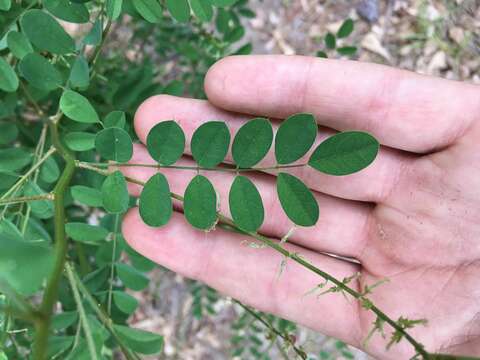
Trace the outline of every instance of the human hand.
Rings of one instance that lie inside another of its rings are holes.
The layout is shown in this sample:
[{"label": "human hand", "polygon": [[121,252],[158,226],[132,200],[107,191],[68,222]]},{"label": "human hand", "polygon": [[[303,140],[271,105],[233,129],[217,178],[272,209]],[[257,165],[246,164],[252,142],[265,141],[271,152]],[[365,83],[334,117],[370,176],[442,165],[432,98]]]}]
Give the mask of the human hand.
[{"label": "human hand", "polygon": [[[355,289],[389,278],[389,282],[377,287],[369,297],[375,304],[392,318],[428,319],[428,325],[413,328],[409,332],[431,352],[480,355],[480,347],[480,138],[480,92],[477,86],[427,77],[379,65],[301,57],[267,56],[229,57],[214,65],[207,75],[205,88],[210,102],[166,96],[152,97],[142,104],[135,117],[135,130],[143,143],[149,131],[159,121],[175,119],[185,131],[188,139],[199,125],[208,120],[225,120],[233,133],[252,115],[281,119],[298,112],[313,112],[320,126],[318,142],[338,130],[363,130],[372,133],[383,145],[375,162],[360,173],[343,177],[327,176],[307,167],[292,169],[291,173],[299,177],[314,191],[320,207],[320,219],[314,227],[297,229],[289,239],[288,250],[300,254],[316,266],[341,279],[360,271],[361,276],[348,285]],[[294,321],[359,347],[373,325],[374,315],[362,308],[358,302],[336,294],[304,295],[322,280],[296,263],[289,262],[282,275],[277,278],[282,256],[269,248],[253,249],[243,243],[250,238],[218,228],[207,234],[192,228],[180,214],[175,213],[169,224],[159,229],[146,227],[135,208],[127,214],[123,224],[124,237],[134,249],[158,263],[185,276],[202,281],[224,293],[259,309]],[[249,174],[263,196],[266,212],[265,222],[259,232],[280,239],[293,226],[282,210],[276,196],[274,172]],[[388,340],[375,333],[364,350],[376,357],[388,359],[405,359],[414,355],[413,347],[404,341],[386,351]],[[208,176],[219,193],[221,213],[228,214],[228,191],[235,174],[208,172]],[[175,193],[182,194],[194,173],[171,169],[162,169]],[[150,168],[122,168],[126,175],[145,181],[157,171]],[[144,146],[137,145],[132,162],[153,163]],[[259,166],[275,164],[272,152]],[[357,263],[329,256],[324,253],[357,259]],[[130,191],[137,196],[141,189],[131,185]],[[185,156],[182,163],[193,165],[193,161]]]}]

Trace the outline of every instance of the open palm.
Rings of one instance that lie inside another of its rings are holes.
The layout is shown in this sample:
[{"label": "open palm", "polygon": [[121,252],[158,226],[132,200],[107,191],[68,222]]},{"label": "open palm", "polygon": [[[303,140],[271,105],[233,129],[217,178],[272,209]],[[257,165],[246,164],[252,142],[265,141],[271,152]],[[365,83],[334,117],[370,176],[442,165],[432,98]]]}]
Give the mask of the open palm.
[{"label": "open palm", "polygon": [[[293,252],[299,253],[318,267],[341,279],[360,271],[361,275],[348,285],[357,289],[387,278],[388,282],[376,287],[370,297],[377,306],[393,318],[428,319],[428,324],[416,327],[410,332],[428,351],[480,356],[480,121],[480,89],[476,86],[427,77],[378,65],[302,57],[266,56],[239,56],[225,59],[214,65],[207,76],[205,87],[209,101],[162,96],[152,97],[142,104],[135,117],[135,129],[142,143],[150,130],[157,122],[175,119],[186,132],[188,140],[199,125],[208,120],[225,120],[233,134],[246,121],[254,116],[282,119],[298,112],[313,112],[319,124],[318,141],[339,130],[363,130],[372,133],[382,144],[379,156],[370,167],[352,176],[337,177],[321,174],[310,168],[293,168],[291,173],[297,175],[314,191],[320,207],[320,219],[314,227],[296,229],[286,246]],[[158,230],[145,226],[135,208],[129,212],[123,223],[124,237],[136,250],[169,269],[202,281],[224,293],[260,309],[297,322],[360,347],[373,325],[374,315],[362,309],[359,303],[336,294],[304,295],[322,280],[294,262],[288,262],[283,274],[277,277],[282,256],[268,248],[256,249],[244,245],[249,238],[219,228],[207,234],[190,227],[181,214],[176,213],[168,225]],[[250,174],[263,196],[267,218],[259,232],[280,240],[293,226],[281,209],[275,190],[275,172]],[[386,351],[389,331],[386,327],[387,339],[376,333],[365,350],[375,356],[387,359],[406,359],[414,355],[413,349],[406,341]],[[228,215],[228,192],[235,174],[208,172],[208,176],[219,193],[221,212]],[[163,168],[174,193],[182,194],[195,173]],[[156,170],[147,168],[123,168],[126,175],[146,181]],[[153,163],[144,147],[137,144],[132,162]],[[275,165],[273,153],[259,165]],[[131,192],[138,195],[141,188],[132,185]],[[193,165],[188,155],[181,162]]]}]

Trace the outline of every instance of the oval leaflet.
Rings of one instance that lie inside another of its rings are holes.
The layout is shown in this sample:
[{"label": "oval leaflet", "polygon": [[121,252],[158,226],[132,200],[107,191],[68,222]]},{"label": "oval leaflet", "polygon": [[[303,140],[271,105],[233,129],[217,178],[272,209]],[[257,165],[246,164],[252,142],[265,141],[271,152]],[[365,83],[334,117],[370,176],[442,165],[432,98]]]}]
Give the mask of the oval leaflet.
[{"label": "oval leaflet", "polygon": [[217,223],[217,196],[214,188],[210,181],[205,177],[201,175],[196,175],[191,181],[185,190],[184,199],[184,213],[187,220],[193,227],[203,230],[209,230]]}]

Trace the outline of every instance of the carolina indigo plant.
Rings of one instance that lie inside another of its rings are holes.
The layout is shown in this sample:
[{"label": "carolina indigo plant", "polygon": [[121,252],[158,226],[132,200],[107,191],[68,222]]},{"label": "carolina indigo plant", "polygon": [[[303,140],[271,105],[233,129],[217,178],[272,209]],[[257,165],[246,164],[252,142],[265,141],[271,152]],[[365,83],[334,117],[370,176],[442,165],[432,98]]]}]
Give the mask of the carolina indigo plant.
[{"label": "carolina indigo plant", "polygon": [[[173,212],[172,199],[183,202],[184,216],[191,226],[207,233],[222,225],[247,235],[260,245],[269,247],[319,276],[319,289],[324,292],[339,292],[359,302],[364,309],[377,315],[370,336],[381,336],[384,325],[393,328],[391,344],[404,340],[414,348],[419,358],[430,359],[431,355],[407,331],[419,321],[402,318],[394,321],[367,297],[376,284],[357,292],[348,286],[351,279],[338,279],[311,264],[299,254],[289,252],[284,245],[258,233],[265,216],[262,195],[248,176],[249,171],[277,171],[277,198],[294,227],[311,227],[318,221],[321,207],[303,182],[287,172],[290,167],[308,167],[332,176],[345,176],[362,170],[374,161],[379,149],[378,141],[366,132],[350,131],[338,133],[320,142],[305,163],[299,162],[313,148],[318,128],[312,114],[294,114],[283,121],[275,134],[269,119],[253,118],[233,134],[223,121],[206,122],[195,131],[190,146],[196,166],[188,167],[176,164],[185,151],[186,141],[182,128],[173,120],[159,122],[147,136],[147,149],[156,164],[136,164],[131,162],[135,137],[132,127],[132,116],[139,104],[149,96],[157,94],[190,95],[203,98],[203,77],[210,66],[223,56],[250,53],[252,45],[242,41],[244,32],[241,19],[255,16],[245,0],[0,0],[0,359],[113,359],[120,352],[125,359],[139,359],[142,355],[160,354],[163,348],[163,335],[131,327],[129,320],[140,304],[131,291],[141,291],[149,285],[148,274],[156,265],[133,250],[124,240],[120,231],[121,218],[130,207],[138,205],[143,222],[152,227],[166,226]],[[232,356],[265,358],[263,343],[280,340],[292,355],[304,359],[308,356],[291,334],[296,325],[236,303],[243,313],[233,325]],[[218,297],[214,290],[194,282],[192,288],[194,317],[209,316]],[[167,178],[161,173],[164,167],[196,172],[183,194],[172,193]],[[229,171],[236,175],[227,199],[220,199],[208,176],[213,171]],[[119,169],[125,166],[155,167],[159,171],[146,182],[124,176]],[[143,185],[143,190],[138,200],[128,195],[127,182]],[[335,36],[341,39],[353,32],[353,21],[347,20]],[[273,147],[275,161],[267,166],[256,166]],[[228,201],[232,219],[218,211],[219,201]],[[65,23],[76,23],[79,31],[73,36],[65,30]],[[115,37],[117,32],[129,33],[128,42]],[[223,164],[230,148],[234,163]],[[173,60],[175,64],[171,71],[160,65]],[[326,42],[329,49],[336,48],[331,35]],[[338,51],[340,55],[356,52],[352,48]],[[136,56],[124,55],[133,48]]]}]

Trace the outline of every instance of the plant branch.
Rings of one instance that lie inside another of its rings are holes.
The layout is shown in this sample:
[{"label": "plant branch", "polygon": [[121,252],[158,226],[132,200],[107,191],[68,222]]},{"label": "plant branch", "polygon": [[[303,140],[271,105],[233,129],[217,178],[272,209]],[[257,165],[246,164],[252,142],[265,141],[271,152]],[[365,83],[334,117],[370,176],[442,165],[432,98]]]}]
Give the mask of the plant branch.
[{"label": "plant branch", "polygon": [[50,324],[54,305],[56,303],[58,294],[58,287],[64,267],[67,251],[67,239],[65,231],[65,206],[64,202],[65,194],[75,171],[75,160],[73,155],[65,148],[61,142],[58,130],[58,125],[59,121],[63,115],[60,109],[56,115],[52,117],[49,125],[52,144],[65,161],[65,166],[61,175],[53,191],[54,197],[54,219],[55,257],[53,269],[47,281],[41,305],[40,310],[43,315],[43,321],[38,322],[36,332],[36,337],[34,345],[34,359],[39,360],[45,359],[46,355]]},{"label": "plant branch", "polygon": [[92,360],[97,360],[97,355],[91,329],[89,325],[85,310],[83,306],[81,297],[77,286],[74,277],[72,267],[66,262],[65,266],[67,277],[69,281],[77,307],[79,314],[81,324],[83,328],[86,339],[88,349]]},{"label": "plant branch", "polygon": [[[401,326],[373,304],[371,300],[361,293],[354,290],[344,283],[328,273],[316,267],[298,254],[290,252],[281,245],[278,241],[271,239],[256,232],[246,232],[238,228],[232,219],[218,213],[219,222],[235,229],[243,233],[252,237],[278,252],[287,258],[289,258],[328,281],[332,283],[337,287],[361,302],[362,307],[375,313],[377,317],[383,320],[390,325],[393,329],[397,331],[414,347],[415,351],[425,359],[430,359],[430,354],[424,349],[423,345],[418,342]],[[106,175],[110,172],[102,169],[99,169],[94,166],[82,164],[78,164],[78,166]],[[145,182],[128,177],[125,177],[127,181],[143,186]],[[183,202],[183,196],[171,192],[172,198]]]}]

